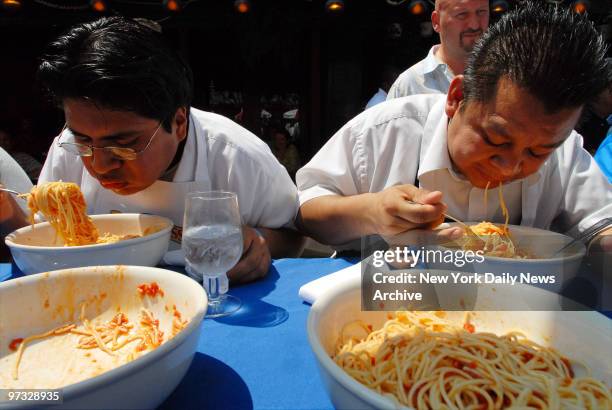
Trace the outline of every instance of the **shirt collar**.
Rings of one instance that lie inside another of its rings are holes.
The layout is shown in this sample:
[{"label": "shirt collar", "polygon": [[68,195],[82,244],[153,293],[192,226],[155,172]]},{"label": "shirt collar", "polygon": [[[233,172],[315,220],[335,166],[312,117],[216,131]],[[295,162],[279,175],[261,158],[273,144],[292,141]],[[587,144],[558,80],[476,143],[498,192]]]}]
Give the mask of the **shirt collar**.
[{"label": "shirt collar", "polygon": [[189,123],[185,146],[184,147],[182,157],[178,164],[176,171],[172,179],[172,182],[182,182],[193,181],[195,177],[195,170],[198,156],[197,149],[198,151],[197,135],[195,130],[193,113],[190,112],[189,119]]},{"label": "shirt collar", "polygon": [[427,74],[434,71],[440,67],[444,68],[447,65],[441,61],[441,60],[437,58],[435,54],[440,46],[439,44],[433,46],[429,51],[427,56],[423,62],[423,74]]},{"label": "shirt collar", "polygon": [[[437,102],[432,108],[424,129],[424,139],[427,139],[426,135],[432,135],[431,139],[420,162],[419,169],[417,177],[419,178],[428,173],[443,170],[447,170],[455,180],[470,183],[467,179],[457,171],[454,168],[448,152],[448,117],[445,112],[445,107],[446,99],[444,98]],[[543,168],[547,165],[547,161],[534,173],[525,178],[513,182],[525,181],[529,185],[536,184],[543,174]]]}]

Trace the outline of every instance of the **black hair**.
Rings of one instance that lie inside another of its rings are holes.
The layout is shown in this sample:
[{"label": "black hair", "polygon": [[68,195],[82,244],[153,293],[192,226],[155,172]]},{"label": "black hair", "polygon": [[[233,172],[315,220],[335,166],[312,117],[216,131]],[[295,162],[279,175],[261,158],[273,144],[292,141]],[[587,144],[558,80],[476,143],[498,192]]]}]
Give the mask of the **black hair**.
[{"label": "black hair", "polygon": [[466,102],[471,101],[488,102],[495,96],[499,80],[504,76],[514,84],[525,89],[542,103],[545,109],[551,113],[566,108],[580,107],[602,91],[610,81],[605,61],[606,47],[605,41],[585,15],[578,14],[568,9],[541,2],[526,1],[505,15],[485,33],[477,43],[469,59],[464,75],[464,97]]},{"label": "black hair", "polygon": [[189,108],[193,93],[193,76],[191,70],[178,53],[171,48],[160,34],[146,25],[124,17],[104,17],[92,22],[79,24],[50,44],[39,65],[38,78],[42,86],[59,106],[65,98],[85,98],[102,107],[123,111],[129,111],[145,117],[160,120],[167,132],[171,132],[171,122],[177,109],[183,107]]}]

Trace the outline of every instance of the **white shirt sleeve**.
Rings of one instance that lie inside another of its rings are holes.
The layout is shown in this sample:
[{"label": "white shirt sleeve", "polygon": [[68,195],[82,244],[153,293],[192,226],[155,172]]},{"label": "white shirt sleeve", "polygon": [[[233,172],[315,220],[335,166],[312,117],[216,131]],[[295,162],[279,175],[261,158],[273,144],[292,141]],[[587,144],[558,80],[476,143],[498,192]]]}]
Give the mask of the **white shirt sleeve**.
[{"label": "white shirt sleeve", "polygon": [[565,188],[559,217],[561,224],[568,228],[568,233],[573,236],[577,235],[604,218],[612,217],[612,186],[600,169],[591,155],[582,148],[582,137],[574,131],[572,137],[573,143],[563,145],[559,161],[561,183]]},{"label": "white shirt sleeve", "polygon": [[[5,150],[0,147],[0,184],[7,188],[23,193],[31,192],[30,191],[32,187],[32,183],[26,173],[12,157]],[[24,212],[28,213],[26,202],[18,199],[17,202]]]},{"label": "white shirt sleeve", "polygon": [[229,169],[228,184],[238,195],[240,207],[245,210],[243,214],[243,222],[253,227],[277,228],[286,227],[293,227],[298,208],[298,199],[296,187],[283,166],[270,154],[270,158],[266,158],[266,163],[258,162],[251,158],[235,158],[241,164],[233,166]]},{"label": "white shirt sleeve", "polygon": [[387,94],[386,100],[390,100],[396,98],[398,98],[402,96],[407,95],[407,90],[404,89],[404,85],[405,81],[404,82],[403,76],[405,75],[405,71],[396,79],[390,88]]},{"label": "white shirt sleeve", "polygon": [[352,131],[349,123],[340,130],[333,136],[328,141],[311,160],[311,161],[298,171],[296,175],[300,205],[317,197],[331,195],[350,196],[363,192],[364,185],[368,186],[365,180],[365,156],[362,143],[352,135]]}]

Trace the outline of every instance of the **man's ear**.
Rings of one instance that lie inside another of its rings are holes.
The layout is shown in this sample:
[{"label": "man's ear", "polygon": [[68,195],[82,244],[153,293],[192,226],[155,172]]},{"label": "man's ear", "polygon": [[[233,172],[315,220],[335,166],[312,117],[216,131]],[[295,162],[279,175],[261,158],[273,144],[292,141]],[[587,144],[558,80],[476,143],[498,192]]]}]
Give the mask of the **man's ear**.
[{"label": "man's ear", "polygon": [[440,16],[438,11],[436,10],[434,10],[431,15],[431,18],[432,26],[435,32],[439,33],[440,31]]},{"label": "man's ear", "polygon": [[459,108],[460,104],[463,100],[463,85],[464,75],[458,75],[453,78],[450,84],[449,90],[448,90],[445,108],[446,114],[451,119]]},{"label": "man's ear", "polygon": [[176,137],[179,142],[183,140],[187,137],[188,127],[188,122],[187,107],[179,107],[176,112],[174,118],[172,126],[176,131]]}]

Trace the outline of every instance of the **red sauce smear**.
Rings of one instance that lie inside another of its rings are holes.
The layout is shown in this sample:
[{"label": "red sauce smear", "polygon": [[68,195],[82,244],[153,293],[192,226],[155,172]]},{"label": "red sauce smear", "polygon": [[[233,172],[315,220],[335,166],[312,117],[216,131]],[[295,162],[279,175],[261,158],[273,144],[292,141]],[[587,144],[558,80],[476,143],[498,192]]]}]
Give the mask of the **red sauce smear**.
[{"label": "red sauce smear", "polygon": [[470,333],[474,333],[475,331],[475,326],[469,323],[465,323],[463,326],[464,329]]},{"label": "red sauce smear", "polygon": [[16,351],[17,350],[19,345],[23,340],[23,338],[16,338],[12,340],[9,345],[9,349],[12,351]]},{"label": "red sauce smear", "polygon": [[164,292],[163,291],[156,282],[152,282],[149,284],[145,284],[147,283],[142,284],[137,287],[138,292],[143,296],[148,296],[155,297],[159,295],[163,297],[164,296]]}]

